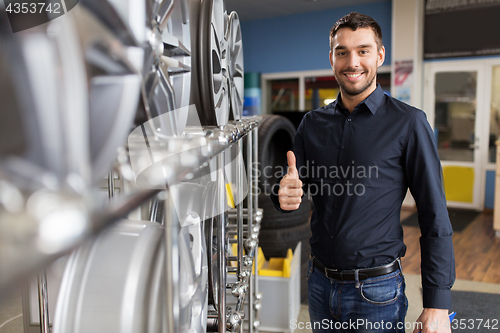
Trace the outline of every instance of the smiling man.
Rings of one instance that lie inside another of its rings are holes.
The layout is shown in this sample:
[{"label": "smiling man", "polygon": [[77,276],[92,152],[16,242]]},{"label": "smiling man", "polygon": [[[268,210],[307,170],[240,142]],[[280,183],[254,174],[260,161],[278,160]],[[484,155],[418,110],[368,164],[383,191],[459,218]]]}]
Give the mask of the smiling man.
[{"label": "smiling man", "polygon": [[[377,69],[384,63],[385,55],[380,26],[370,16],[352,13],[337,21],[330,32],[330,63],[341,90],[335,102],[306,114],[297,131],[292,151],[288,152],[288,173],[274,188],[271,198],[281,212],[293,211],[299,207],[305,189],[313,197],[314,209],[311,221],[311,257],[308,274],[308,294],[311,325],[314,332],[404,332],[406,311],[408,307],[400,261],[406,251],[400,219],[401,204],[409,187],[416,201],[421,232],[421,263],[424,308],[417,322],[423,323],[414,332],[450,332],[447,311],[451,306],[450,290],[455,278],[452,232],[442,188],[441,170],[433,133],[423,112],[386,95],[376,81]],[[377,169],[374,173],[327,173],[333,167],[344,170]]]}]

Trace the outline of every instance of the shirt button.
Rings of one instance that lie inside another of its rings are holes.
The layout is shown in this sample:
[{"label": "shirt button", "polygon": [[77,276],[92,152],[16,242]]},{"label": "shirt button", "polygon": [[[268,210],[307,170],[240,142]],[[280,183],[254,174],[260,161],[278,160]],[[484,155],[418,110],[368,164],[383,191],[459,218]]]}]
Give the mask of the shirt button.
[{"label": "shirt button", "polygon": [[350,122],[353,120],[350,118],[348,118],[347,121]]},{"label": "shirt button", "polygon": [[335,237],[332,235],[331,238],[332,239]]},{"label": "shirt button", "polygon": [[343,145],[342,144],[341,149],[345,149],[345,145]]}]

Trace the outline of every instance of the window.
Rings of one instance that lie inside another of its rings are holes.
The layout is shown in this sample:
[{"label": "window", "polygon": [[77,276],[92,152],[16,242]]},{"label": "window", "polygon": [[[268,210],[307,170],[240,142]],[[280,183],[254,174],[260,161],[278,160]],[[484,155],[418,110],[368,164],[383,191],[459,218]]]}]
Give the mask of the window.
[{"label": "window", "polygon": [[267,109],[273,111],[269,113],[272,113],[286,111],[295,111],[299,110],[299,79],[279,79],[275,80],[272,80],[268,86],[270,90],[270,94],[267,95],[271,97],[268,101]]}]

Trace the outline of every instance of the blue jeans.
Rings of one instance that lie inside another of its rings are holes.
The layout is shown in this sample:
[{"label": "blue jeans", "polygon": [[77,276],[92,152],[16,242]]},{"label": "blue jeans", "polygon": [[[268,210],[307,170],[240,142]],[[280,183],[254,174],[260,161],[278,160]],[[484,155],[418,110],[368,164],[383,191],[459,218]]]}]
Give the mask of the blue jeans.
[{"label": "blue jeans", "polygon": [[308,287],[309,313],[313,332],[405,332],[405,319],[408,303],[405,293],[405,283],[404,278],[400,270],[382,276],[361,280],[358,289],[354,281],[343,281],[327,278],[312,265],[312,259],[310,259],[307,277]]}]

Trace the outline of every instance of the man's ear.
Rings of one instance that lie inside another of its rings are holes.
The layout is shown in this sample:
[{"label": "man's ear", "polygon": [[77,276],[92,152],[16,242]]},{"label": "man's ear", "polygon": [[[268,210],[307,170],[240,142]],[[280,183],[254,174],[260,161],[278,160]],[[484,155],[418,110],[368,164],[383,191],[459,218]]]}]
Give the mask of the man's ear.
[{"label": "man's ear", "polygon": [[383,45],[378,51],[378,56],[377,67],[381,67],[385,60],[385,48]]},{"label": "man's ear", "polygon": [[333,55],[331,50],[329,53],[329,58],[332,69],[333,69],[333,57],[332,59]]}]

